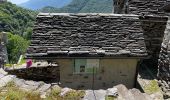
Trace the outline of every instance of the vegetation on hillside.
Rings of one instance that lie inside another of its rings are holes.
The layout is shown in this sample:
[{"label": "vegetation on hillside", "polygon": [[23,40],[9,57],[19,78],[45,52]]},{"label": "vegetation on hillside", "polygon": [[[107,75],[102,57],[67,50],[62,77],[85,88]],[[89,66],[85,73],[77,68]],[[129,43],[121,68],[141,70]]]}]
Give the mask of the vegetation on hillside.
[{"label": "vegetation on hillside", "polygon": [[[1,3],[0,6],[0,32],[5,31],[5,32],[9,32],[8,35],[8,42],[7,47],[8,55],[10,63],[16,63],[19,58],[20,55],[25,53],[27,46],[28,48],[29,42],[29,41],[31,38],[34,22],[35,21],[37,12],[29,10],[19,7],[14,4],[7,2],[5,3]],[[45,12],[67,13],[107,13],[112,12],[112,0],[73,0],[71,3],[66,6],[62,8],[47,7],[40,10],[40,11]]]},{"label": "vegetation on hillside", "polygon": [[4,31],[6,32],[10,32],[14,34],[17,34],[24,37],[25,36],[26,38],[30,37],[26,35],[30,35],[35,20],[36,12],[24,9],[13,4],[8,2],[4,3],[1,3],[0,6],[0,32]]},{"label": "vegetation on hillside", "polygon": [[112,12],[113,0],[73,0],[70,4],[62,8],[46,7],[40,10],[42,12],[49,12],[64,13],[62,12],[67,13],[110,13]]},{"label": "vegetation on hillside", "polygon": [[14,35],[10,33],[8,33],[8,37],[7,50],[10,64],[11,63],[17,63],[18,60],[21,54],[22,56],[26,51],[27,47],[28,47],[30,42],[22,37],[18,35]]},{"label": "vegetation on hillside", "polygon": [[16,63],[18,60],[20,55],[25,53],[27,46],[28,48],[29,42],[29,41],[31,38],[32,31],[33,27],[37,12],[32,11],[19,7],[14,4],[7,2],[3,2],[5,3],[0,3],[0,32],[9,32],[8,35],[8,42],[7,47],[8,55],[10,63]]},{"label": "vegetation on hillside", "polygon": [[72,0],[28,0],[27,2],[20,4],[20,6],[26,8],[34,10],[40,9],[46,6],[57,7],[55,8],[60,8],[70,3]]}]

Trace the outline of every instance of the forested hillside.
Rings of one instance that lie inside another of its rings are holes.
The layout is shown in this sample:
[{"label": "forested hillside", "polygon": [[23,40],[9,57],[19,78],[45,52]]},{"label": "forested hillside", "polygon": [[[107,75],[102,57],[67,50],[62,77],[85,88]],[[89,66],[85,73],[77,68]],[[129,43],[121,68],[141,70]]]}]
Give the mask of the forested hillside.
[{"label": "forested hillside", "polygon": [[[38,14],[38,10],[37,12],[25,9],[17,6],[8,2],[4,3],[1,3],[0,6],[0,32],[4,31],[7,32],[8,32],[8,41],[9,41],[7,45],[8,53],[8,55],[10,62],[15,63],[16,63],[20,55],[25,53],[26,49],[29,44],[29,41],[31,38],[32,31],[35,19],[36,19],[36,14]],[[73,0],[71,3],[66,6],[61,8],[47,7],[44,8],[39,11],[44,12],[68,13],[111,13],[112,11],[112,0]]]},{"label": "forested hillside", "polygon": [[35,20],[36,12],[35,12],[28,10],[22,8],[8,2],[4,3],[1,3],[0,6],[0,32],[4,31],[6,32],[10,32],[14,34],[17,34],[26,38],[29,38],[29,36],[32,30],[33,25]]},{"label": "forested hillside", "polygon": [[8,38],[7,48],[9,60],[10,63],[16,63],[19,58],[20,55],[25,53],[26,50],[29,44],[29,40],[30,40],[34,23],[36,16],[37,13],[33,11],[27,10],[17,6],[8,2],[5,2],[0,4],[0,32],[7,32]]},{"label": "forested hillside", "polygon": [[60,8],[70,3],[72,0],[30,0],[24,3],[19,5],[19,6],[30,9],[35,10],[40,9],[44,7],[49,6],[53,7]]},{"label": "forested hillside", "polygon": [[69,13],[111,13],[112,11],[113,0],[73,0],[70,4],[64,7],[59,9],[60,8],[49,7],[49,6],[44,8],[39,11],[43,12],[51,12],[64,13],[62,12]]}]

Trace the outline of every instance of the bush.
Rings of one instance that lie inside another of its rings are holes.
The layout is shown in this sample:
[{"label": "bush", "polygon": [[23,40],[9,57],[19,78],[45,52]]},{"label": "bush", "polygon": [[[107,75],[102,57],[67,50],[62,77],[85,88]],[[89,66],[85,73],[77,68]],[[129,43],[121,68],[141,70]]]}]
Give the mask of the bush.
[{"label": "bush", "polygon": [[27,51],[26,50],[28,47],[30,43],[30,42],[18,35],[14,35],[10,33],[8,33],[8,38],[7,49],[9,61],[11,63],[17,63],[18,59],[19,59],[20,55],[25,55],[23,54]]}]

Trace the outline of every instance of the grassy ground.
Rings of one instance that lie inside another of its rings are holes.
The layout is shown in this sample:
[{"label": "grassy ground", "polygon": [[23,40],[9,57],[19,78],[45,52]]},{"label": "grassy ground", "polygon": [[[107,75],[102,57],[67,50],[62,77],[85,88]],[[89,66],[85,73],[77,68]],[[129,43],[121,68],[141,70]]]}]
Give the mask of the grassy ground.
[{"label": "grassy ground", "polygon": [[0,89],[0,100],[82,100],[80,99],[84,96],[85,92],[83,91],[72,91],[68,93],[63,97],[59,96],[59,93],[62,91],[58,89],[55,89],[51,90],[51,92],[47,97],[46,99],[41,99],[39,94],[35,92],[28,92],[18,89],[12,81],[10,84],[9,82],[7,86]]},{"label": "grassy ground", "polygon": [[11,83],[8,83],[6,87],[0,89],[0,100],[40,100],[41,99],[39,94],[38,93],[26,92],[21,90],[17,88],[13,82],[9,82]]}]

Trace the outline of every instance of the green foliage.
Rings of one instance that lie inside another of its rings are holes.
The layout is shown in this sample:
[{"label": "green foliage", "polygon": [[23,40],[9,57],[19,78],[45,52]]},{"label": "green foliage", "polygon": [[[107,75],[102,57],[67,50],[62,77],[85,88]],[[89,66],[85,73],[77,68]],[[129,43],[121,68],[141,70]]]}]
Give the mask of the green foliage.
[{"label": "green foliage", "polygon": [[4,3],[1,3],[0,6],[0,32],[5,31],[5,32],[9,32],[20,35],[21,36],[25,35],[25,37],[30,39],[30,33],[32,30],[33,25],[35,20],[35,17],[37,13],[29,10],[24,9],[8,2]]},{"label": "green foliage", "polygon": [[30,42],[28,41],[22,37],[18,35],[14,35],[10,33],[8,33],[8,39],[7,48],[9,60],[11,63],[16,63],[18,60],[19,59],[20,55],[25,53],[28,46],[29,46]]},{"label": "green foliage", "polygon": [[64,13],[62,12],[69,13],[110,13],[112,12],[113,0],[73,0],[70,4],[62,8],[46,7],[40,10],[42,12],[51,12]]}]

